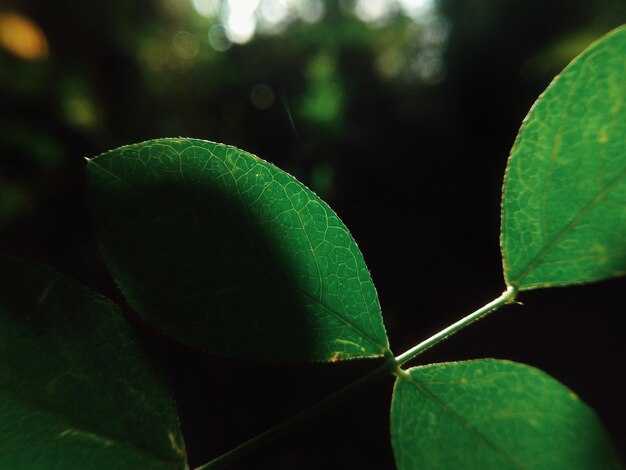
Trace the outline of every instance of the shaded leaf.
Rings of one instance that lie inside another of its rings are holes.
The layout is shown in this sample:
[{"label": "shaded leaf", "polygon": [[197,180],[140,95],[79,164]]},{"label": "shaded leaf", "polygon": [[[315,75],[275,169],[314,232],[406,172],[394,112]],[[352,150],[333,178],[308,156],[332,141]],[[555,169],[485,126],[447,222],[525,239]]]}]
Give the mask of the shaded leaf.
[{"label": "shaded leaf", "polygon": [[236,357],[286,361],[310,360],[320,361],[379,356],[389,350],[375,288],[358,247],[343,224],[332,210],[314,194],[291,176],[257,157],[233,147],[193,139],[160,139],[124,147],[109,152],[88,161],[88,179],[93,217],[108,267],[128,300],[138,313],[165,333],[203,350]]},{"label": "shaded leaf", "polygon": [[540,370],[524,365],[507,361],[486,359],[463,362],[435,364],[409,369],[405,376],[397,379],[394,391],[391,412],[391,435],[397,465],[400,470],[423,469],[498,469],[503,468],[568,470],[583,469],[615,469],[621,466],[605,432],[595,414],[570,390]]},{"label": "shaded leaf", "polygon": [[626,124],[626,28],[620,28],[595,43],[570,64],[553,82],[536,102],[522,125],[508,163],[503,195],[501,243],[506,284],[522,289],[595,281],[626,273]]},{"label": "shaded leaf", "polygon": [[186,467],[184,447],[172,399],[168,390],[155,376],[135,343],[128,326],[115,305],[65,277],[45,267],[0,256],[0,469],[114,469],[145,468],[182,469]]}]

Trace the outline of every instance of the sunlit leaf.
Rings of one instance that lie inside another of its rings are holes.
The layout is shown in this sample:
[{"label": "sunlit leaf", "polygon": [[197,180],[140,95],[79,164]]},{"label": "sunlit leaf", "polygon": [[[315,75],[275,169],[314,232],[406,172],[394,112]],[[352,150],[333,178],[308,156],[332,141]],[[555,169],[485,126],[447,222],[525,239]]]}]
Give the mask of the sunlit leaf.
[{"label": "sunlit leaf", "polygon": [[305,360],[324,361],[384,355],[388,346],[376,292],[360,251],[344,225],[327,205],[291,176],[255,156],[229,146],[191,139],[161,139],[120,148],[90,160],[87,168],[93,217],[107,264],[129,302],[145,318],[167,334],[207,351],[245,358],[290,361]]},{"label": "sunlit leaf", "polygon": [[0,257],[0,469],[72,469],[185,468],[185,453],[172,399],[168,390],[157,378],[137,346],[126,322],[112,303],[50,269],[10,258]]},{"label": "sunlit leaf", "polygon": [[512,362],[488,359],[454,363],[435,364],[410,369],[405,376],[398,378],[395,385],[391,413],[391,434],[398,470],[429,469],[507,469],[596,470],[621,468],[621,464],[601,424],[592,410],[567,388],[540,370]]},{"label": "sunlit leaf", "polygon": [[506,283],[521,289],[594,281],[626,273],[626,98],[626,28],[620,28],[594,44],[570,64],[553,82],[535,104],[522,126],[509,159],[503,197],[502,232],[502,250]]}]

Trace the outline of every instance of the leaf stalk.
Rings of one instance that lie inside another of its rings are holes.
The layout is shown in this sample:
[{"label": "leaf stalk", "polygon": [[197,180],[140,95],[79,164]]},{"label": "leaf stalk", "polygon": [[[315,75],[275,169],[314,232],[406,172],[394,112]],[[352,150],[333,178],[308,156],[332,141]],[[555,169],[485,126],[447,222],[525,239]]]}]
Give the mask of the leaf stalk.
[{"label": "leaf stalk", "polygon": [[312,405],[299,413],[272,427],[201,466],[194,470],[215,470],[225,468],[258,449],[293,430],[330,408],[335,404],[348,397],[363,387],[367,383],[387,374],[399,376],[406,374],[401,366],[447,338],[457,332],[505,305],[514,302],[518,292],[515,287],[510,286],[499,297],[403,353],[395,357],[388,352],[385,363],[359,379],[353,382],[319,402]]},{"label": "leaf stalk", "polygon": [[482,318],[506,304],[513,303],[519,291],[514,286],[508,286],[508,288],[496,299],[468,315],[403,353],[395,357],[395,361],[399,367],[401,366],[424,352],[428,349],[444,340],[457,332]]}]

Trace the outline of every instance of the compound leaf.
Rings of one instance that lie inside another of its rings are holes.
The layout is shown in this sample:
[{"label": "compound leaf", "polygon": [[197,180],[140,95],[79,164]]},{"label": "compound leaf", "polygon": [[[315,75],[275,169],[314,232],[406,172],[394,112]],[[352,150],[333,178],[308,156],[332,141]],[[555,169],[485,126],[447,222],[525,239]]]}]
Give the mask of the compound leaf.
[{"label": "compound leaf", "polygon": [[0,469],[116,469],[139,468],[186,469],[184,447],[172,399],[166,387],[156,376],[135,343],[129,327],[114,304],[48,268],[7,257],[0,256]]},{"label": "compound leaf", "polygon": [[567,388],[540,370],[521,364],[505,361],[487,359],[455,363],[434,364],[410,369],[396,381],[391,410],[391,434],[398,470],[427,469],[549,469],[553,470],[614,469],[622,468],[616,453],[594,412]]},{"label": "compound leaf", "polygon": [[543,287],[601,280],[626,273],[626,133],[626,28],[622,27],[592,45],[570,64],[552,83],[537,101],[523,123],[509,159],[503,193],[501,242],[506,283],[522,290]]},{"label": "compound leaf", "polygon": [[344,225],[330,208],[314,194],[291,176],[258,157],[229,146],[194,139],[160,139],[119,148],[88,161],[88,181],[93,218],[108,267],[130,303],[138,313],[165,333],[203,350],[229,356],[278,361],[326,361],[383,355],[389,349],[376,291],[360,251]]}]

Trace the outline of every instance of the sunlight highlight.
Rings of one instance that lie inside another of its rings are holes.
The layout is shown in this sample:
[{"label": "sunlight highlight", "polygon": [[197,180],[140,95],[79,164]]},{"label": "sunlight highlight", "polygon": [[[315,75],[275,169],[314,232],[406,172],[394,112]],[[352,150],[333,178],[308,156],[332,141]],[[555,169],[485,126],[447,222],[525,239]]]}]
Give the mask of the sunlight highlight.
[{"label": "sunlight highlight", "polygon": [[206,18],[213,18],[217,16],[219,12],[220,8],[220,0],[192,0],[192,4],[196,12],[200,15]]},{"label": "sunlight highlight", "polygon": [[224,23],[227,37],[234,43],[239,44],[243,44],[249,41],[253,37],[256,30],[256,23],[255,12],[259,4],[259,0],[228,0],[226,4]]},{"label": "sunlight highlight", "polygon": [[323,0],[190,0],[193,7],[197,14],[208,19],[217,20],[217,24],[212,25],[209,30],[209,42],[213,49],[222,52],[228,50],[234,44],[244,44],[250,41],[257,33],[274,35],[282,33],[288,26],[298,20],[311,24],[321,20],[325,12],[325,6]]}]

